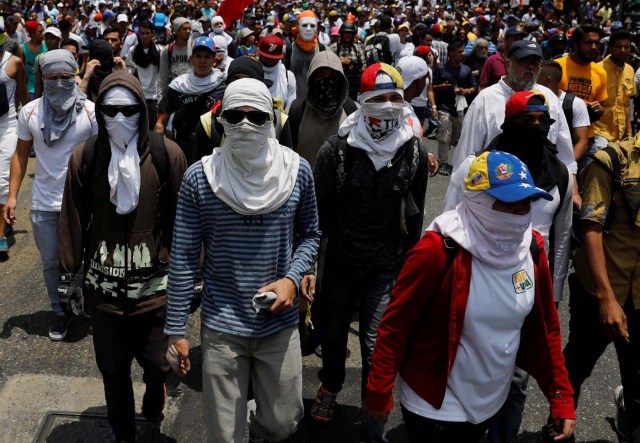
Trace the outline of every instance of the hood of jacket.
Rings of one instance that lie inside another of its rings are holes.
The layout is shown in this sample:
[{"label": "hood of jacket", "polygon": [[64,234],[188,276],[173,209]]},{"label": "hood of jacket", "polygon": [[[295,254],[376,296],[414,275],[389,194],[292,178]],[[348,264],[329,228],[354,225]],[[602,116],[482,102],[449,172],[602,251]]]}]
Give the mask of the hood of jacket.
[{"label": "hood of jacket", "polygon": [[149,137],[148,120],[149,119],[143,90],[140,82],[137,78],[125,71],[119,70],[107,76],[101,84],[95,103],[95,115],[98,126],[98,141],[100,146],[109,146],[109,138],[107,133],[103,116],[101,110],[106,92],[112,88],[117,86],[121,86],[125,87],[135,94],[138,98],[143,107],[141,114],[138,142],[138,152],[141,159],[145,153],[149,150],[148,141]]},{"label": "hood of jacket", "polygon": [[[339,77],[342,85],[338,90],[339,96],[339,101],[340,105],[336,113],[342,113],[344,103],[348,96],[349,90],[348,81],[344,73],[341,61],[337,55],[330,51],[327,50],[318,52],[312,60],[308,70],[307,79],[308,91],[311,91],[314,87],[313,82],[311,79],[314,73],[318,70],[323,68],[327,68],[339,73]],[[313,95],[308,92],[307,94],[306,101],[308,106],[318,113],[324,114],[321,108],[319,108],[315,102]],[[325,118],[330,118],[334,115],[325,115]]]}]

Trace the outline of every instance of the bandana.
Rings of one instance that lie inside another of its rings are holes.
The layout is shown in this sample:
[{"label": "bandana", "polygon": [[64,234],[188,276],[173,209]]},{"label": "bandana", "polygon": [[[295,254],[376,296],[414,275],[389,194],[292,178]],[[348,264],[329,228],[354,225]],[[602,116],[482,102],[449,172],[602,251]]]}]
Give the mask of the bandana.
[{"label": "bandana", "polygon": [[136,45],[133,55],[133,60],[137,66],[145,68],[152,64],[159,67],[160,54],[155,43],[151,43],[149,47],[145,50],[141,44]]},{"label": "bandana", "polygon": [[180,93],[187,94],[204,94],[216,88],[224,79],[224,75],[219,69],[212,68],[208,76],[202,77],[197,77],[191,68],[187,74],[181,75],[175,78],[168,87]]}]

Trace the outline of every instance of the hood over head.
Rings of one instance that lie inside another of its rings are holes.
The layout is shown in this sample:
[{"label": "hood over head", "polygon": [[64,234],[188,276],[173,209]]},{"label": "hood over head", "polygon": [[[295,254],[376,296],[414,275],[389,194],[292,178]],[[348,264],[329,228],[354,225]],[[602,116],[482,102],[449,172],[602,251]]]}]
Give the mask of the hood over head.
[{"label": "hood over head", "polygon": [[[316,54],[311,62],[307,76],[308,90],[306,101],[309,106],[315,110],[326,114],[325,110],[327,101],[326,95],[330,95],[333,103],[333,107],[337,104],[337,109],[326,117],[331,117],[339,110],[341,111],[344,103],[348,97],[349,89],[348,82],[343,70],[339,57],[330,51],[321,51]],[[321,81],[311,80],[315,72],[323,68],[327,68],[339,74],[336,78],[337,84],[333,85],[327,85]],[[337,91],[337,96],[334,95],[334,91]],[[330,89],[326,89],[326,86],[330,86]]]},{"label": "hood over head", "polygon": [[105,122],[101,110],[106,92],[117,86],[121,86],[126,88],[132,92],[138,98],[139,102],[142,106],[140,122],[140,128],[138,140],[138,150],[140,157],[148,150],[148,139],[149,135],[148,124],[148,113],[143,90],[139,80],[137,78],[125,71],[118,70],[107,76],[101,84],[100,89],[95,104],[95,116],[99,127],[98,138],[101,143],[105,143],[105,146],[109,146],[108,135],[105,126]]}]

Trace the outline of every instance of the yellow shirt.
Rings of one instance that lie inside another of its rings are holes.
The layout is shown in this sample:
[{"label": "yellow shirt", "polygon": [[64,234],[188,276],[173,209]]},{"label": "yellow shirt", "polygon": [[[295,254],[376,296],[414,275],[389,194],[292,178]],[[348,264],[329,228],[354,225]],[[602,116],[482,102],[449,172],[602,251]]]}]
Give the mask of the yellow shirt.
[{"label": "yellow shirt", "polygon": [[627,120],[630,113],[630,100],[636,93],[634,74],[633,68],[626,63],[623,68],[618,67],[614,62],[612,62],[609,56],[597,65],[602,66],[606,73],[607,77],[607,93],[608,97],[602,104],[605,111],[601,118],[592,125],[596,134],[606,138],[610,141],[617,141],[621,139],[626,132],[627,126]]},{"label": "yellow shirt", "polygon": [[[607,98],[607,77],[606,73],[602,67],[595,63],[591,63],[584,65],[576,63],[568,56],[554,60],[561,65],[563,71],[563,75],[558,87],[566,92],[570,92],[587,102],[591,102],[595,101],[602,102]],[[594,133],[593,125],[590,125],[588,133],[588,138],[593,137]]]}]

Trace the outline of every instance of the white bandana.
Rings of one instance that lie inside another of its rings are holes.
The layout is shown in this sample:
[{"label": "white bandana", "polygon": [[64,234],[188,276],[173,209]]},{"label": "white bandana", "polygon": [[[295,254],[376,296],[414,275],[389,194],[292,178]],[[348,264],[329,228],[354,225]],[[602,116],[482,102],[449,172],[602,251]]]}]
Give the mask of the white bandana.
[{"label": "white bandana", "polygon": [[[289,199],[296,183],[300,160],[298,154],[279,144],[276,139],[273,123],[269,122],[260,127],[245,120],[236,125],[232,125],[222,118],[217,119],[225,128],[225,141],[222,147],[214,150],[213,154],[202,158],[204,172],[214,194],[237,212],[244,215],[260,215],[270,213],[282,206]],[[265,84],[255,79],[243,78],[233,82],[226,88],[223,100],[222,112],[244,106],[250,106],[260,111],[274,114],[272,98]]]},{"label": "white bandana", "polygon": [[284,109],[288,99],[288,84],[287,71],[283,63],[280,60],[276,65],[269,67],[263,65],[265,79],[273,81],[273,83],[269,90],[273,98],[281,101],[283,109]]},{"label": "white bandana", "polygon": [[178,76],[170,83],[169,87],[179,93],[186,94],[203,94],[212,90],[220,84],[224,80],[225,76],[221,71],[213,67],[210,74],[205,77],[197,77],[191,67],[188,73]]},{"label": "white bandana", "polygon": [[497,269],[505,269],[521,263],[529,252],[532,236],[531,211],[524,215],[516,215],[493,210],[492,206],[496,199],[482,191],[465,191],[462,202],[454,210],[446,212],[435,218],[427,230],[439,232],[443,235],[451,238],[461,247],[466,250],[474,257],[487,263]]},{"label": "white bandana", "polygon": [[[116,207],[116,212],[122,215],[130,213],[137,207],[141,183],[140,172],[140,159],[137,148],[141,117],[140,113],[127,117],[119,113],[112,117],[102,115],[109,138],[111,150],[111,157],[108,169],[108,179],[110,187],[110,200]],[[124,86],[115,86],[105,93],[102,103],[106,105],[119,105],[123,106],[139,104],[140,100],[134,93]]]}]

